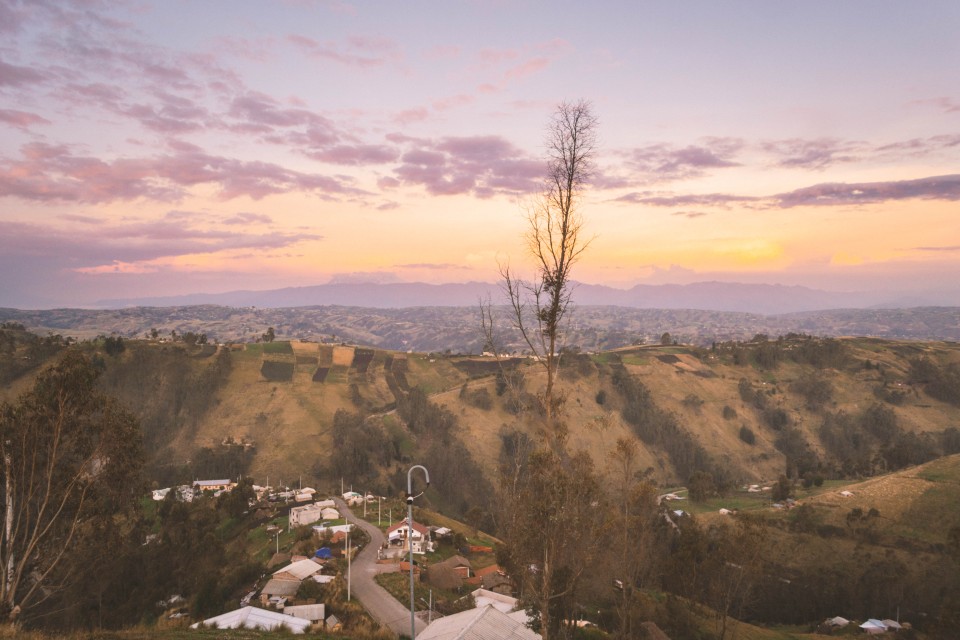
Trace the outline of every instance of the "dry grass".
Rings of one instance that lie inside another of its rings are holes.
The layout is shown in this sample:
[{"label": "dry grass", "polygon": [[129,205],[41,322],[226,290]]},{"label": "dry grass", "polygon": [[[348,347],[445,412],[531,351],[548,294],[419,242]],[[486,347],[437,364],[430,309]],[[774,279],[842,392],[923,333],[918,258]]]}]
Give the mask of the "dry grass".
[{"label": "dry grass", "polygon": [[332,361],[333,366],[350,367],[353,361],[354,353],[354,348],[345,346],[337,346],[333,348]]}]

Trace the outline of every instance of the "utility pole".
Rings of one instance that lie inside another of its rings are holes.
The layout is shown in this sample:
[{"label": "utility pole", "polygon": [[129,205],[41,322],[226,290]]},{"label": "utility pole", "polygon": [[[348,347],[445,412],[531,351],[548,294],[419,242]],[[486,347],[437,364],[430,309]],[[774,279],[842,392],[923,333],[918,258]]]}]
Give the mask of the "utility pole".
[{"label": "utility pole", "polygon": [[348,529],[347,533],[346,544],[348,563],[348,601],[352,600],[351,599],[351,582],[352,574],[351,570],[352,558],[350,551],[350,530]]},{"label": "utility pole", "polygon": [[413,535],[413,502],[415,498],[421,496],[423,492],[414,497],[412,486],[412,472],[416,469],[421,469],[424,474],[427,487],[430,483],[428,470],[423,465],[415,465],[408,470],[408,483],[407,496],[406,500],[408,505],[407,534],[407,540],[409,548],[410,578],[410,600],[411,622],[411,632],[410,639],[415,640],[416,635],[415,620],[414,570],[413,549],[412,541]]}]

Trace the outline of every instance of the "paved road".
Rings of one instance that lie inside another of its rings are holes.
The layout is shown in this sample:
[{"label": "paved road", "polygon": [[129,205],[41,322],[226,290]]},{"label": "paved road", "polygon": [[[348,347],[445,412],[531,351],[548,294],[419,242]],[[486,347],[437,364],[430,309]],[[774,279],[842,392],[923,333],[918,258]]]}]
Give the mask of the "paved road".
[{"label": "paved road", "polygon": [[[352,596],[357,598],[371,616],[383,625],[399,635],[410,636],[410,612],[408,607],[402,604],[375,582],[374,577],[384,565],[377,565],[377,550],[385,543],[385,538],[380,529],[354,515],[342,499],[334,498],[340,511],[348,522],[355,524],[364,530],[372,541],[363,548],[352,562],[352,571],[351,590]],[[418,634],[428,625],[418,617],[416,621],[416,630]]]}]

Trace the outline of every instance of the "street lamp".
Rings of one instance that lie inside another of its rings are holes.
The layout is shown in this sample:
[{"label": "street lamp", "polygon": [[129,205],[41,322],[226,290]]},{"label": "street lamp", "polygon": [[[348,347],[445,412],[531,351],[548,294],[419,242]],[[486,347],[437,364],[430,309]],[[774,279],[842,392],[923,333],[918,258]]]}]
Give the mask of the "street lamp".
[{"label": "street lamp", "polygon": [[426,483],[428,488],[430,483],[428,470],[421,465],[415,465],[408,470],[408,481],[407,496],[406,500],[408,505],[408,523],[407,540],[409,548],[410,578],[410,601],[411,623],[411,632],[410,639],[414,640],[416,636],[415,627],[415,611],[414,578],[413,549],[412,543],[413,531],[413,502],[415,498],[420,496],[424,493],[422,492],[414,496],[412,489],[412,473],[414,469],[421,469],[424,474]]}]

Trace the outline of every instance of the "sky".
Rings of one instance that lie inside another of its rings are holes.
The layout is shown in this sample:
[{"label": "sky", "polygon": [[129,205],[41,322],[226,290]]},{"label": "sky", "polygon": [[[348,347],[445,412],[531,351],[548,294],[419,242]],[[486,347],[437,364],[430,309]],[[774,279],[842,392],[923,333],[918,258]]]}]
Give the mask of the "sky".
[{"label": "sky", "polygon": [[526,209],[540,190],[545,169],[545,129],[558,104],[586,99],[599,123],[596,169],[581,202],[589,246],[572,273],[581,282],[613,286],[720,281],[798,285],[834,291],[959,291],[960,252],[960,3],[949,1],[672,2],[378,1],[0,0],[0,306],[27,309],[94,306],[99,300],[315,285],[330,282],[495,282],[500,264],[529,269],[523,242]]}]

